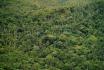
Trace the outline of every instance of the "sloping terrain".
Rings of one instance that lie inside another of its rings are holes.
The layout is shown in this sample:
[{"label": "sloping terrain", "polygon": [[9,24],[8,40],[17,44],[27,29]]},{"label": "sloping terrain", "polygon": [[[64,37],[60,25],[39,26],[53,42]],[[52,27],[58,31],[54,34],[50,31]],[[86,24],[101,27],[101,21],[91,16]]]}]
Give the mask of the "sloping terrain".
[{"label": "sloping terrain", "polygon": [[0,70],[104,70],[104,1],[102,0],[0,0]]}]

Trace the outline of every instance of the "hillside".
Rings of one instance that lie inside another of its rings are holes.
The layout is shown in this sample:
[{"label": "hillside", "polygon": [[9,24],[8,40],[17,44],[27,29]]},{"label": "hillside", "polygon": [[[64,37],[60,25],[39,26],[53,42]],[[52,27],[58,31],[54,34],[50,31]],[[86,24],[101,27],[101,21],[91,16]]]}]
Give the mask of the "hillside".
[{"label": "hillside", "polygon": [[0,0],[0,70],[104,70],[104,1],[102,0]]}]

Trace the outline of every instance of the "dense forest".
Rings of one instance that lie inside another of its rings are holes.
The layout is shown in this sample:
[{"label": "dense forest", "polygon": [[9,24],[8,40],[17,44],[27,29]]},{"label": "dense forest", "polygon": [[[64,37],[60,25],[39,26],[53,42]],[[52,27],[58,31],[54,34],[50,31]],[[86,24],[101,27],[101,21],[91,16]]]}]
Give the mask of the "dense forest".
[{"label": "dense forest", "polygon": [[104,0],[0,0],[0,70],[104,70]]}]

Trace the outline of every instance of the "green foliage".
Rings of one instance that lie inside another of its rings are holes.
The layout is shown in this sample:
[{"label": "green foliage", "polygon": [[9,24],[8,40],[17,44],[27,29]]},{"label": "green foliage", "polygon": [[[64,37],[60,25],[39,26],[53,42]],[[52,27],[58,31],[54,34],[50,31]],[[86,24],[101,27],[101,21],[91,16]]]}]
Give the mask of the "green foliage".
[{"label": "green foliage", "polygon": [[104,70],[104,1],[102,0],[0,0],[0,70]]}]

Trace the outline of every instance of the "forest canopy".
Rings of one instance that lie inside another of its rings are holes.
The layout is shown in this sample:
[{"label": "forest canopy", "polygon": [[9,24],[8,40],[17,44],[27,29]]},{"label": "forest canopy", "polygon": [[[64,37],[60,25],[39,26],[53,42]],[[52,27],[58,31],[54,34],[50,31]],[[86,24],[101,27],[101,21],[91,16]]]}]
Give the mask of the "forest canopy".
[{"label": "forest canopy", "polygon": [[0,70],[104,70],[104,0],[0,0]]}]

